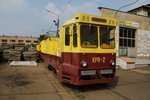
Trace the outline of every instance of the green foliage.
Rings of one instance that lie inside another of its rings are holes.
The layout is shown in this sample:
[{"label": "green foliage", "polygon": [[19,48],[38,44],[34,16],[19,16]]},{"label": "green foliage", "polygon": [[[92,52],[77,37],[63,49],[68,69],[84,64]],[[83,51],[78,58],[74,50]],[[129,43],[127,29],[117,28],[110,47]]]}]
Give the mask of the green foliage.
[{"label": "green foliage", "polygon": [[38,39],[40,42],[46,38],[46,34],[42,34],[44,35],[40,35],[40,37]]}]

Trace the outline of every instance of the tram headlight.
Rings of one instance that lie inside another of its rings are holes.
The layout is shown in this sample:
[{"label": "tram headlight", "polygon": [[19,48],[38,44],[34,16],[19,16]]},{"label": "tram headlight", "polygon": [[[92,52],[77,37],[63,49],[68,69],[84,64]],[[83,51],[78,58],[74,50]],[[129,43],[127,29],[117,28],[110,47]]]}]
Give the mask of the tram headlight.
[{"label": "tram headlight", "polygon": [[115,64],[114,60],[111,60],[110,63],[110,65],[114,67],[115,65]]},{"label": "tram headlight", "polygon": [[83,68],[86,68],[87,66],[87,62],[86,61],[82,61],[81,65],[82,65]]}]

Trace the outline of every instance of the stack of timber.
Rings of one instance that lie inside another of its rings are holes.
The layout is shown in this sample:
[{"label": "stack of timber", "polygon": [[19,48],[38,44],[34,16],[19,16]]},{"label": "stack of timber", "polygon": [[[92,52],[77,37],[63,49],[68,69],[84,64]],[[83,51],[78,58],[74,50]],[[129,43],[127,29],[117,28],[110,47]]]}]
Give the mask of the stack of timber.
[{"label": "stack of timber", "polygon": [[9,44],[4,44],[6,43],[2,44],[2,48],[5,49],[9,49]]},{"label": "stack of timber", "polygon": [[20,61],[21,59],[21,58],[23,51],[21,50],[13,50],[15,49],[9,51],[9,53],[10,57],[9,55],[9,62],[14,61]]},{"label": "stack of timber", "polygon": [[32,45],[28,48],[28,51],[36,51],[36,46]]},{"label": "stack of timber", "polygon": [[14,44],[14,48],[16,49],[11,49],[9,52],[9,56],[10,54],[9,59],[8,61],[10,62],[13,61],[18,61],[22,60],[22,55],[24,50],[25,44]]},{"label": "stack of timber", "polygon": [[0,49],[0,61],[2,61],[3,57],[2,58],[3,50],[1,46]]},{"label": "stack of timber", "polygon": [[14,49],[14,44],[9,44],[9,49]]},{"label": "stack of timber", "polygon": [[19,49],[21,50],[16,50],[15,56],[15,60],[13,61],[20,61],[21,59],[21,55],[22,57],[23,50]]},{"label": "stack of timber", "polygon": [[9,61],[14,61],[15,60],[15,56],[16,52],[14,49],[12,49],[9,51],[9,56],[10,54],[8,61],[11,62]]},{"label": "stack of timber", "polygon": [[25,44],[3,44],[2,47],[3,48],[2,57],[1,56],[1,48],[0,51],[0,59],[3,58],[4,60],[8,60],[8,62],[15,61],[24,61],[22,60],[29,61],[36,61],[38,57],[37,56],[36,47],[31,45],[28,49],[28,51],[25,51]]},{"label": "stack of timber", "polygon": [[37,54],[36,50],[36,46],[32,45],[30,45],[30,48],[29,46],[28,51],[24,52],[23,51],[23,56],[25,61],[36,61],[38,57]]},{"label": "stack of timber", "polygon": [[23,43],[19,44],[14,44],[15,50],[24,50],[25,46],[25,44]]},{"label": "stack of timber", "polygon": [[23,52],[24,60],[27,61],[36,61],[38,57],[37,56],[37,52],[35,51],[25,51],[27,52]]},{"label": "stack of timber", "polygon": [[8,60],[9,58],[9,45],[7,44],[2,44],[3,52],[3,58],[4,60]]}]

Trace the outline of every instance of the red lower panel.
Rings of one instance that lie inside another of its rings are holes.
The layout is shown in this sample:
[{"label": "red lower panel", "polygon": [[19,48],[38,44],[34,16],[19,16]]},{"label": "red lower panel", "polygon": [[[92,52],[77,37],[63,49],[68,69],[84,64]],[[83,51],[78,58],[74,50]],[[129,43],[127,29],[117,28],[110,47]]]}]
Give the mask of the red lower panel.
[{"label": "red lower panel", "polygon": [[84,85],[95,84],[106,83],[110,83],[114,82],[114,78],[109,78],[111,79],[101,79],[91,80],[87,80],[76,82],[75,85]]},{"label": "red lower panel", "polygon": [[[104,54],[94,54],[96,53],[91,54],[85,53],[87,54],[79,53],[62,53],[62,57],[54,56],[55,55],[45,54],[40,52],[40,56],[44,61],[45,65],[47,66],[51,65],[56,70],[58,78],[61,82],[63,82],[76,85],[83,85],[92,84],[107,83],[114,82],[115,68],[110,66],[110,61],[112,60],[116,61],[116,54],[110,54],[112,53]],[[88,69],[93,69],[97,70],[97,75],[100,75],[99,71],[102,69],[113,69],[113,73],[111,77],[99,79],[83,80],[81,80],[80,70],[90,70]],[[97,58],[95,57],[99,57],[101,58],[105,57],[105,63],[101,61],[101,63],[92,63],[92,57]],[[83,60],[88,62],[88,67],[86,68],[82,68],[81,63],[82,59]]]}]

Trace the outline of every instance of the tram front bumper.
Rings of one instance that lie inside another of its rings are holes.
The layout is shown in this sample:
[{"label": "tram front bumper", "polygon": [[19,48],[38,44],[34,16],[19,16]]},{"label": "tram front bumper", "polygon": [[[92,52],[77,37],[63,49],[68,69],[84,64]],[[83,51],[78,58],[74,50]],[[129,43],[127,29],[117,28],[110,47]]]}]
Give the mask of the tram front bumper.
[{"label": "tram front bumper", "polygon": [[81,85],[85,85],[96,84],[108,83],[112,83],[116,80],[114,78],[110,78],[108,79],[102,79],[88,80],[81,80],[75,83],[75,85],[79,85],[77,86]]}]

